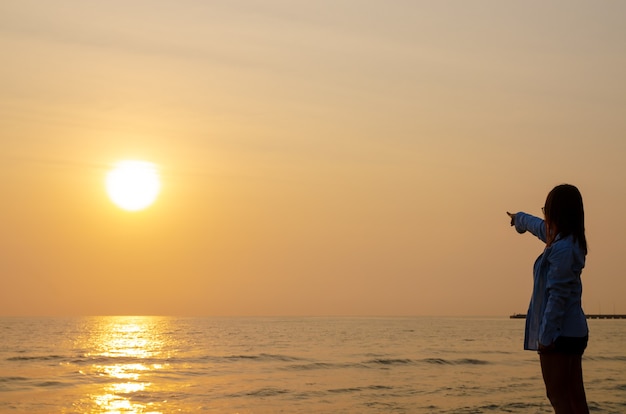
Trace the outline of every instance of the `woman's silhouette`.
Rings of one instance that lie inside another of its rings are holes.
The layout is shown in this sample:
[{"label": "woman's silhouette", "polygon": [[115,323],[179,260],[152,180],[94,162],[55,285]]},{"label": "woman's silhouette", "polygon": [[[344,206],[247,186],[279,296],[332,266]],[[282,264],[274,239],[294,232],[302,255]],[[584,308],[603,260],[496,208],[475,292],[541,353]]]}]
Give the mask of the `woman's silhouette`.
[{"label": "woman's silhouette", "polygon": [[583,382],[581,359],[588,342],[588,328],[581,304],[582,289],[581,274],[587,253],[582,196],[575,186],[564,184],[556,187],[548,194],[543,210],[544,220],[522,212],[514,214],[506,212],[511,219],[511,223],[520,234],[529,231],[546,244],[544,252],[539,256],[534,265],[534,287],[526,319],[524,348],[528,350],[538,350],[542,372],[547,394],[556,414],[568,414],[589,413]]}]

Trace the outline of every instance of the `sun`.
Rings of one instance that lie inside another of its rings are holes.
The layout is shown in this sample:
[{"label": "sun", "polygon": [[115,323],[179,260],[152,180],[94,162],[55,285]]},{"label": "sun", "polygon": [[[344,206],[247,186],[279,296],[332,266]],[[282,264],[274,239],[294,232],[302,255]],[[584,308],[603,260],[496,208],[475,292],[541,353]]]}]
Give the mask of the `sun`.
[{"label": "sun", "polygon": [[160,179],[156,165],[150,162],[134,160],[126,160],[116,163],[113,169],[109,171],[106,177],[106,190],[112,202],[119,207],[128,211],[137,211],[145,209],[154,203],[160,191],[161,186]]}]

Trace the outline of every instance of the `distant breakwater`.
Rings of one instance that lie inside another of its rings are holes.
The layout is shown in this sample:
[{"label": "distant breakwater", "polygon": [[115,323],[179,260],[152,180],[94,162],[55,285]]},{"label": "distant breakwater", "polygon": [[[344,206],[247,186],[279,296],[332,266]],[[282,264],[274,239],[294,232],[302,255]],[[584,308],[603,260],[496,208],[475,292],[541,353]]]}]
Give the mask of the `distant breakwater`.
[{"label": "distant breakwater", "polygon": [[[588,319],[626,319],[626,314],[587,314],[586,317]],[[511,320],[512,319],[524,319],[526,318],[526,314],[517,313],[515,314],[510,315]]]}]

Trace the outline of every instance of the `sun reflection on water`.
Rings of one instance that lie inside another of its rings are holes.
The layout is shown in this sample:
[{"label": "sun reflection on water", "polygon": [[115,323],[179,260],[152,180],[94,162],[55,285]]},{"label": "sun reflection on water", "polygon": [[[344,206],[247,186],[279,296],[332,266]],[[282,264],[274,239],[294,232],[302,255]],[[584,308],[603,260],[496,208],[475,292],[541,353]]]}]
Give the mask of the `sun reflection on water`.
[{"label": "sun reflection on water", "polygon": [[95,374],[101,378],[103,385],[94,393],[90,397],[97,413],[162,413],[157,408],[162,405],[165,401],[147,401],[146,397],[153,394],[153,385],[149,379],[153,372],[167,367],[161,363],[157,363],[153,360],[162,357],[165,342],[162,326],[163,320],[155,317],[108,317],[100,319],[101,323],[90,338],[88,346],[91,351],[86,356],[98,362],[93,364],[92,368]]}]

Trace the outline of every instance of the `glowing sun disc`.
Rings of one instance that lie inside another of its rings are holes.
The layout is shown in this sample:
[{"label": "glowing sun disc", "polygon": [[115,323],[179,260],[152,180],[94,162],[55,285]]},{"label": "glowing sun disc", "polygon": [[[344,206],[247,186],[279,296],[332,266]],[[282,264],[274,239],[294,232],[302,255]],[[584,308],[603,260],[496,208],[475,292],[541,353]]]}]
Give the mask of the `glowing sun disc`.
[{"label": "glowing sun disc", "polygon": [[129,211],[136,211],[144,209],[154,203],[160,191],[160,180],[156,166],[151,163],[143,161],[128,160],[118,162],[110,172],[106,175],[106,190],[112,202],[122,209]]}]

